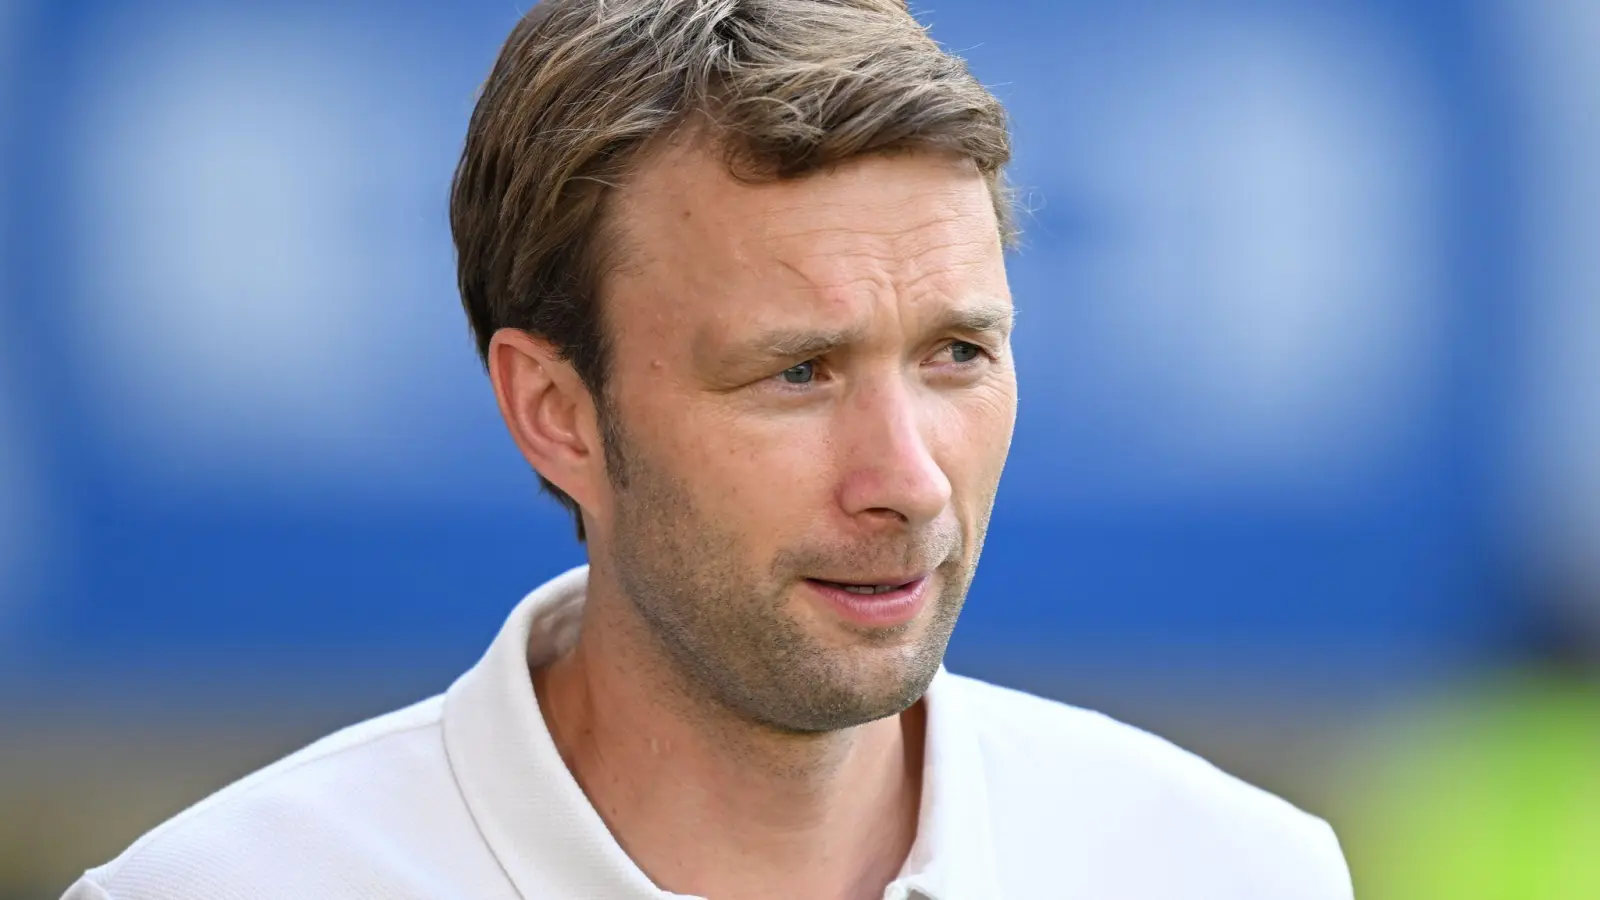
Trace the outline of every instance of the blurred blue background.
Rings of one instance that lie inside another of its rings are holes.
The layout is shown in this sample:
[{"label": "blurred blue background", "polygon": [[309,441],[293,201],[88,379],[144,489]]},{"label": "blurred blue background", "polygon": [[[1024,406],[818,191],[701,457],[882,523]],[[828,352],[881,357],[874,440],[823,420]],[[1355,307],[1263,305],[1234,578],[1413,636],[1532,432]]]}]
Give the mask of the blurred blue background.
[{"label": "blurred blue background", "polygon": [[[1310,772],[1302,744],[1348,762],[1327,736],[1426,698],[1517,672],[1591,684],[1600,624],[1600,5],[1589,0],[1103,1],[941,0],[912,7],[1011,109],[1025,246],[1011,259],[1023,410],[982,568],[949,656],[952,667],[1101,708],[1177,736],[1304,803],[1344,793],[1334,775]],[[501,427],[456,297],[444,198],[477,87],[523,6],[496,2],[12,2],[0,7],[0,699],[12,775],[59,757],[86,723],[125,722],[144,747],[211,747],[248,733],[192,783],[150,776],[123,833],[85,835],[75,856],[0,853],[0,897],[94,863],[165,813],[329,723],[435,692],[474,660],[517,598],[582,555],[563,513],[543,497]],[[67,786],[18,775],[33,811],[75,828]],[[112,785],[131,778],[109,748],[95,765]],[[148,765],[189,758],[154,748]]]}]

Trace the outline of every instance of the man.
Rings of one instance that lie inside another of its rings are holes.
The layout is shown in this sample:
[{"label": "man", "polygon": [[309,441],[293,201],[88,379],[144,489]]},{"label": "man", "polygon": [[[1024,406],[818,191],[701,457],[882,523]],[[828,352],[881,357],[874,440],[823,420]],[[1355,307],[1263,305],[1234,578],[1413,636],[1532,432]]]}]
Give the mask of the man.
[{"label": "man", "polygon": [[462,294],[509,432],[546,487],[572,511],[591,562],[537,589],[518,607],[482,661],[440,697],[344,731],[245,779],[163,825],[70,889],[69,898],[896,898],[1193,898],[1329,900],[1351,896],[1339,845],[1325,824],[1157,739],[1099,716],[948,674],[940,662],[976,565],[1013,428],[1017,394],[1003,248],[1012,231],[1002,175],[1010,150],[1001,106],[893,0],[545,0],[511,34],[474,113],[451,200]]}]

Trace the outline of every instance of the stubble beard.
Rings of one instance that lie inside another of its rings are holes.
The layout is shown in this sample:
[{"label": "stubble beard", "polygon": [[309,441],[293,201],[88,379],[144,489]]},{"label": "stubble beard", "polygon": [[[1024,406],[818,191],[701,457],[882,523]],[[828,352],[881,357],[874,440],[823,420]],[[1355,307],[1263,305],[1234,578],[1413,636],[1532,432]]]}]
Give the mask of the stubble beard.
[{"label": "stubble beard", "polygon": [[[613,563],[622,593],[687,691],[739,718],[784,733],[806,734],[841,730],[900,713],[920,699],[937,672],[966,595],[978,553],[966,559],[959,533],[914,534],[880,544],[780,550],[767,572],[755,571],[746,563],[737,531],[700,512],[686,484],[640,458],[613,430],[607,451],[617,498],[613,539]],[[853,629],[847,647],[810,634],[787,606],[805,574],[865,571],[876,565],[910,566],[931,560],[939,560],[929,614],[896,629]],[[988,519],[986,506],[977,541],[979,550]]]}]

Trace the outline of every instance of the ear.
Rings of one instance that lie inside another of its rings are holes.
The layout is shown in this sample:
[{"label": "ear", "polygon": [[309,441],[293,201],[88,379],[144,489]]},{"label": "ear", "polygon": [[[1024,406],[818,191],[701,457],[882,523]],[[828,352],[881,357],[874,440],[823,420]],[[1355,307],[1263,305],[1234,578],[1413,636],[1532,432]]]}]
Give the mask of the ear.
[{"label": "ear", "polygon": [[502,328],[492,336],[488,353],[488,369],[502,417],[522,455],[537,472],[585,508],[594,509],[599,483],[605,479],[605,462],[593,398],[571,365],[545,340],[516,329]]}]

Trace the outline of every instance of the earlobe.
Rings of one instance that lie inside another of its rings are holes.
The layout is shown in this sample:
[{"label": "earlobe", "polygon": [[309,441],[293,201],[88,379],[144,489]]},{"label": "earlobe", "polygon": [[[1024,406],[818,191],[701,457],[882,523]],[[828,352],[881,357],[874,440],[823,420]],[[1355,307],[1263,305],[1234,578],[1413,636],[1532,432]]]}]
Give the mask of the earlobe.
[{"label": "earlobe", "polygon": [[548,341],[516,329],[502,328],[492,336],[488,354],[488,370],[503,420],[520,451],[536,471],[583,506],[592,500],[592,472],[598,464],[603,465],[592,399],[577,374]]}]

